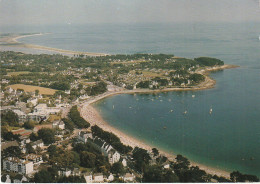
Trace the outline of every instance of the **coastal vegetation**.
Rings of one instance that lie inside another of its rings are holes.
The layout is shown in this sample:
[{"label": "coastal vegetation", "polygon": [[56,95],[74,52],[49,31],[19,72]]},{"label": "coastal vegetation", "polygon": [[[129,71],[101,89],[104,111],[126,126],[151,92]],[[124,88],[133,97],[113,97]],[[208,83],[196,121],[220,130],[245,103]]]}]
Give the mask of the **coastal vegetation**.
[{"label": "coastal vegetation", "polygon": [[72,123],[70,123],[72,122],[75,123],[73,124],[79,128],[87,128],[91,125],[88,122],[81,117],[79,112],[77,108],[77,106],[73,106],[70,110],[69,115],[68,115],[71,121],[71,122],[68,122],[70,121],[66,121],[67,127],[69,123],[71,124],[69,126],[73,127],[71,126],[73,126]]}]

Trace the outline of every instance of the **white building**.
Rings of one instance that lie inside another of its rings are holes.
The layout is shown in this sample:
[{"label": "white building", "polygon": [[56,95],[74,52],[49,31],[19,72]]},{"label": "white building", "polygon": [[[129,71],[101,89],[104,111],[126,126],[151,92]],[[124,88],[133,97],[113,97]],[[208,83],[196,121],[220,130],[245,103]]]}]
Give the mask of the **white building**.
[{"label": "white building", "polygon": [[14,157],[9,157],[3,160],[3,170],[16,172],[19,173],[24,174],[28,174],[33,172],[33,162],[19,159],[20,158]]},{"label": "white building", "polygon": [[126,159],[124,159],[122,160],[122,164],[125,168],[127,166],[127,162]]},{"label": "white building", "polygon": [[65,125],[63,121],[62,121],[56,120],[58,121],[54,121],[52,125],[52,128],[55,128],[53,129],[57,128],[63,130],[65,129]]},{"label": "white building", "polygon": [[19,119],[19,122],[25,122],[27,119],[27,115],[23,112],[19,110],[13,110],[13,112],[17,114]]},{"label": "white building", "polygon": [[58,171],[58,175],[61,176],[66,176],[67,177],[71,175],[71,170],[70,170],[66,168],[67,169],[62,169]]},{"label": "white building", "polygon": [[87,131],[80,131],[78,134],[78,138],[77,136],[78,140],[78,141],[86,143],[88,138],[91,138],[92,140],[92,133]]},{"label": "white building", "polygon": [[93,176],[93,181],[96,183],[103,182],[104,180],[103,174],[101,173],[95,173]]},{"label": "white building", "polygon": [[23,157],[23,159],[30,161],[31,161],[35,164],[39,164],[43,162],[42,156],[41,155],[33,154],[29,154]]},{"label": "white building", "polygon": [[119,161],[120,159],[120,154],[116,151],[113,149],[109,151],[108,154],[108,158],[109,162],[111,165]]},{"label": "white building", "polygon": [[133,182],[135,178],[136,177],[132,174],[128,173],[126,173],[123,177],[124,182]]},{"label": "white building", "polygon": [[113,181],[114,180],[114,176],[111,172],[107,179],[109,182]]},{"label": "white building", "polygon": [[35,150],[37,147],[41,147],[40,148],[44,146],[44,144],[42,140],[38,140],[32,143],[32,146]]},{"label": "white building", "polygon": [[93,182],[93,178],[91,173],[86,173],[84,176],[86,183],[92,183]]}]

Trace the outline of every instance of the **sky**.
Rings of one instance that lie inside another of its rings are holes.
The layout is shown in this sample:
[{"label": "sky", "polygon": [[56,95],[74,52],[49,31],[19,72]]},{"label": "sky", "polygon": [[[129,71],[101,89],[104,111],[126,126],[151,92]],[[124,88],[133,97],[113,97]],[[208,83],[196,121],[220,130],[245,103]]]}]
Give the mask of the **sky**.
[{"label": "sky", "polygon": [[260,0],[0,0],[0,26],[4,25],[33,24],[31,25],[60,24],[69,23],[74,24],[97,23],[143,23],[172,22],[236,22],[255,21],[260,22]]}]

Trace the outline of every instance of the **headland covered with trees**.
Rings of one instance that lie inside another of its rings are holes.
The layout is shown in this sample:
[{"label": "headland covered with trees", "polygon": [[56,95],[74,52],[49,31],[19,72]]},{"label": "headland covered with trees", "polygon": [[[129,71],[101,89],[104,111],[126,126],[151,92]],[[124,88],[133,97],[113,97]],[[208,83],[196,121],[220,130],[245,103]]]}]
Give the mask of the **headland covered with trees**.
[{"label": "headland covered with trees", "polygon": [[[192,165],[188,158],[178,154],[174,159],[170,159],[156,148],[148,150],[141,147],[124,144],[118,136],[112,132],[106,131],[99,126],[87,121],[82,115],[83,106],[86,102],[90,103],[109,95],[127,92],[152,92],[170,89],[187,90],[206,89],[202,86],[210,87],[204,84],[210,82],[206,73],[208,71],[227,68],[223,61],[214,58],[202,57],[192,59],[180,58],[173,55],[161,54],[112,55],[93,57],[78,55],[71,57],[60,55],[49,55],[45,54],[35,55],[9,51],[0,53],[1,79],[1,130],[2,148],[1,152],[2,170],[1,181],[6,182],[34,182],[38,183],[45,182],[51,183],[56,182],[61,183],[66,182],[75,183],[98,182],[234,182],[259,181],[259,179],[255,176],[234,171],[227,177],[209,173],[197,166]],[[48,93],[48,89],[56,90],[52,93]],[[25,84],[19,89],[17,84]],[[34,91],[29,89],[33,87]]]}]

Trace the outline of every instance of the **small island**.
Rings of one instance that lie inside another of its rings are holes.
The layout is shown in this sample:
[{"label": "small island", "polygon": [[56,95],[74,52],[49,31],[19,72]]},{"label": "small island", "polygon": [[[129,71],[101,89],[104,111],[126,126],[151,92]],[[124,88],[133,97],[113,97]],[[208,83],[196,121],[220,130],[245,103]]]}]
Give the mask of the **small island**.
[{"label": "small island", "polygon": [[[165,91],[200,90],[214,87],[215,81],[209,77],[209,72],[238,66],[227,65],[219,59],[207,57],[200,57],[192,59],[177,57],[171,54],[145,54],[90,56],[81,54],[71,57],[58,54],[53,55],[43,54],[26,54],[21,52],[5,51],[0,53],[1,77],[1,125],[3,145],[2,160],[4,173],[1,179],[7,181],[11,177],[15,178],[7,166],[19,162],[26,165],[25,181],[38,182],[86,182],[167,182],[230,182],[259,181],[256,176],[244,174],[234,170],[230,175],[227,171],[222,171],[199,164],[191,162],[181,154],[173,155],[145,144],[139,140],[123,133],[108,124],[90,104],[109,96],[124,93],[155,93]],[[35,169],[31,169],[32,165]]]}]

